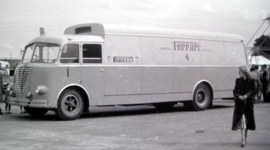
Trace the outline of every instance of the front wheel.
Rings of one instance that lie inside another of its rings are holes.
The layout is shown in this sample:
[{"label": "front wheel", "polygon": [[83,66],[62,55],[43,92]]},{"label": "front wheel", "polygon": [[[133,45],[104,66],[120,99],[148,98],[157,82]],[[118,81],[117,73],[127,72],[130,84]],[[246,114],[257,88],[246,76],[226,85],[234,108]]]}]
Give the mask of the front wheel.
[{"label": "front wheel", "polygon": [[197,110],[204,110],[210,107],[210,106],[212,102],[212,95],[210,90],[209,87],[204,84],[199,84],[196,88],[193,96],[193,100],[188,102],[186,102],[184,103],[185,107],[192,108],[190,109]]},{"label": "front wheel", "polygon": [[83,112],[84,104],[83,100],[79,92],[74,89],[67,89],[61,94],[59,98],[57,107],[56,111],[56,115],[61,119],[66,120],[73,120],[79,118]]}]

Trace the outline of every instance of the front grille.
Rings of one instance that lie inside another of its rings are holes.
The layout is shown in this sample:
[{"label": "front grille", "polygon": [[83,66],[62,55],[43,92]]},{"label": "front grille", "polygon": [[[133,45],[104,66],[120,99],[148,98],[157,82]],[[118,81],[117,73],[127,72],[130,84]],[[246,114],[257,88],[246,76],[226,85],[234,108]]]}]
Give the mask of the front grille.
[{"label": "front grille", "polygon": [[29,67],[20,67],[19,69],[18,67],[17,74],[17,81],[18,89],[20,93],[20,94],[24,93],[26,87],[27,81],[29,77],[31,70],[31,68]]}]

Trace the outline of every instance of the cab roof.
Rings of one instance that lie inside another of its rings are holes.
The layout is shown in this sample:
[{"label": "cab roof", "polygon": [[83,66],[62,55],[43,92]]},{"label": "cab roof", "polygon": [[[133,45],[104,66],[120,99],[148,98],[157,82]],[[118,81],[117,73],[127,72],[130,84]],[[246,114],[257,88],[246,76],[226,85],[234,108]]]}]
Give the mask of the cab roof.
[{"label": "cab roof", "polygon": [[104,39],[102,37],[93,35],[89,36],[90,35],[42,35],[30,41],[27,45],[37,42],[46,43],[52,43],[62,45],[67,42],[73,42],[71,41],[82,42],[96,42],[100,43],[104,42]]}]

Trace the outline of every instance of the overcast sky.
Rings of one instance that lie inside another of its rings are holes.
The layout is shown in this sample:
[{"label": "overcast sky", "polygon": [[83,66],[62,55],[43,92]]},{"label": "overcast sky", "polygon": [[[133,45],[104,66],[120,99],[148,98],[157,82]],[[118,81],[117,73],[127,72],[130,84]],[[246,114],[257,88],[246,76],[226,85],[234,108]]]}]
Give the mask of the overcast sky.
[{"label": "overcast sky", "polygon": [[[65,28],[72,25],[83,23],[102,23],[125,24],[144,26],[150,26],[181,29],[231,33],[238,34],[244,37],[246,44],[262,23],[265,18],[270,14],[270,0],[235,0],[231,1],[225,0],[0,0],[0,58],[20,58],[20,49],[32,39],[39,36],[39,27],[45,27],[47,34],[63,34]],[[255,38],[259,37],[268,24],[266,22]],[[270,30],[269,28],[265,34],[269,34]],[[253,40],[250,45],[252,47]]]}]

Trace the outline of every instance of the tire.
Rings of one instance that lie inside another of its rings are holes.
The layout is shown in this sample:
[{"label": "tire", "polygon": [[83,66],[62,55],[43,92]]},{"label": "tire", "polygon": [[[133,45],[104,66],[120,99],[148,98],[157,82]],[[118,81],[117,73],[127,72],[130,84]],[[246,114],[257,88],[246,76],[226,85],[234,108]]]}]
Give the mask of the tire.
[{"label": "tire", "polygon": [[24,110],[29,114],[34,117],[41,117],[45,115],[48,111],[48,109],[40,108],[34,108],[24,107]]},{"label": "tire", "polygon": [[171,109],[175,104],[176,103],[156,103],[158,104],[153,104],[153,106],[157,109],[161,111],[167,111]]},{"label": "tire", "polygon": [[200,110],[204,110],[208,108],[209,108],[212,103],[212,95],[210,90],[209,87],[204,84],[199,84],[196,88],[193,96],[193,100],[188,102],[184,102],[184,106],[193,110],[200,111]]},{"label": "tire", "polygon": [[57,107],[57,108],[55,112],[58,117],[63,120],[74,120],[79,118],[83,112],[84,104],[82,97],[80,93],[74,89],[67,89],[61,94],[58,100]]}]

